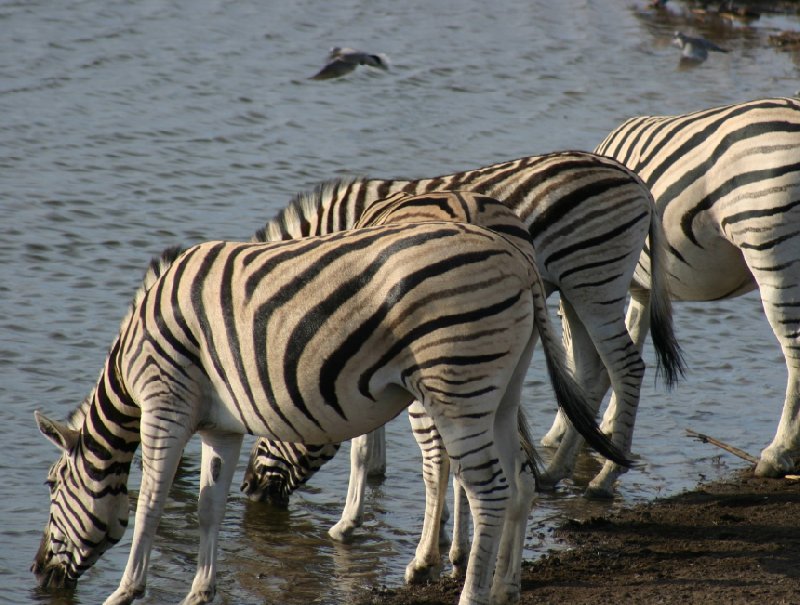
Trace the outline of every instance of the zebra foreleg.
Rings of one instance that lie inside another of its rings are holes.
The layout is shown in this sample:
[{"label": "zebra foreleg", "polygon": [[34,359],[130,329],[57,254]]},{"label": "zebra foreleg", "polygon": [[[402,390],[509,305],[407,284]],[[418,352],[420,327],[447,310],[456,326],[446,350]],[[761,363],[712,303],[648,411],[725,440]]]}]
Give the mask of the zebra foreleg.
[{"label": "zebra foreleg", "polygon": [[243,436],[239,434],[223,433],[201,432],[202,448],[200,486],[198,505],[198,517],[200,533],[200,541],[197,571],[190,591],[180,605],[197,605],[210,602],[214,598],[215,592],[216,562],[218,534],[224,515],[229,490],[239,457]]},{"label": "zebra foreleg", "polygon": [[350,472],[346,502],[340,520],[328,530],[328,535],[333,539],[340,542],[349,542],[355,529],[361,526],[363,517],[364,497],[369,466],[370,454],[374,437],[372,432],[352,439],[350,443]]},{"label": "zebra foreleg", "polygon": [[386,470],[386,447],[385,426],[384,425],[370,433],[368,460],[368,467],[367,472],[369,477],[384,477]]},{"label": "zebra foreleg", "polygon": [[470,521],[469,505],[466,493],[457,478],[453,476],[454,509],[453,514],[453,531],[451,547],[449,553],[449,557],[452,567],[452,577],[465,578],[469,553]]},{"label": "zebra foreleg", "polygon": [[165,420],[159,419],[152,411],[144,411],[141,418],[141,446],[143,470],[135,518],[135,523],[130,554],[119,587],[105,600],[104,605],[128,605],[145,593],[146,579],[153,543],[160,518],[184,448],[192,433],[182,422],[174,422],[165,427]]},{"label": "zebra foreleg", "polygon": [[413,559],[408,565],[405,572],[405,581],[410,584],[423,583],[438,578],[441,570],[441,559],[439,547],[442,542],[444,531],[444,522],[447,516],[445,500],[445,494],[449,473],[450,464],[440,436],[433,422],[419,402],[414,401],[408,411],[413,433],[422,453],[423,459],[423,477],[426,489],[426,503],[422,533]]}]

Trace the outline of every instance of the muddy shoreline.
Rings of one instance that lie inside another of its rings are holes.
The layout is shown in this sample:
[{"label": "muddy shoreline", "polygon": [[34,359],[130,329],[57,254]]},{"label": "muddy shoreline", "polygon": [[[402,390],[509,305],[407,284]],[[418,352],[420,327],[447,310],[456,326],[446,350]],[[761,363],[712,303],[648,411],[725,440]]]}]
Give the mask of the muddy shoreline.
[{"label": "muddy shoreline", "polygon": [[[758,603],[774,605],[800,602],[800,481],[784,479],[762,479],[753,477],[751,470],[737,472],[723,481],[700,485],[694,490],[673,497],[655,500],[595,518],[572,520],[556,529],[556,536],[566,542],[569,549],[524,562],[521,604],[528,605],[627,603],[642,605],[658,604],[719,603],[738,605]],[[457,602],[461,585],[450,577],[426,586],[375,590],[358,601],[358,605],[451,605]]]}]

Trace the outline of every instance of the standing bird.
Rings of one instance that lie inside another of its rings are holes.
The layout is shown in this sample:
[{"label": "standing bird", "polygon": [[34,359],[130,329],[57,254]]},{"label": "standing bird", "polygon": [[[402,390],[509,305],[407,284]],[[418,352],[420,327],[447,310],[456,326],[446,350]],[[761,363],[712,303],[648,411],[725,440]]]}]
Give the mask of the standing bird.
[{"label": "standing bird", "polygon": [[317,80],[337,78],[347,74],[354,70],[359,65],[366,65],[383,69],[388,71],[388,64],[384,56],[367,53],[353,49],[347,48],[333,47],[328,56],[328,63],[315,75],[310,78]]},{"label": "standing bird", "polygon": [[680,31],[676,31],[672,40],[672,44],[681,49],[682,53],[681,61],[702,62],[708,58],[708,51],[723,52],[727,53],[728,51],[703,38],[687,36]]}]

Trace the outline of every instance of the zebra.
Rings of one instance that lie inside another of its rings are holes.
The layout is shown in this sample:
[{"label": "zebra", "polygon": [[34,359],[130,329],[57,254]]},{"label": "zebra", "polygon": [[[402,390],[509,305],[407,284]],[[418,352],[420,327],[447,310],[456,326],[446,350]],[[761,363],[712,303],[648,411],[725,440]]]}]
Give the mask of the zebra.
[{"label": "zebra", "polygon": [[[758,288],[766,317],[781,347],[789,373],[783,410],[774,439],[761,453],[754,473],[759,476],[780,476],[795,469],[795,459],[800,453],[800,240],[800,100],[792,98],[764,98],[742,103],[725,105],[676,116],[647,116],[630,118],[613,131],[596,147],[597,152],[617,159],[636,172],[652,190],[666,233],[668,252],[666,263],[670,291],[676,301],[709,301],[733,298]],[[649,328],[638,298],[634,297],[625,320],[639,349]],[[602,424],[605,431],[610,429],[618,400],[613,396]],[[636,288],[647,289],[648,285],[637,280]],[[553,426],[552,432],[557,435],[563,426]],[[633,421],[621,430],[633,431]]]},{"label": "zebra", "polygon": [[[429,221],[445,221],[464,222],[482,226],[504,235],[523,248],[530,246],[530,236],[513,213],[496,199],[468,192],[456,191],[443,191],[417,195],[409,195],[399,192],[371,204],[361,215],[354,228],[395,223],[411,223]],[[268,501],[279,506],[286,506],[291,493],[310,478],[326,462],[333,458],[341,444],[327,444],[317,445],[277,442],[262,438],[254,443],[241,488],[251,499]],[[369,467],[373,460],[385,447],[384,431],[382,427],[376,431],[351,440],[351,473],[345,507],[339,522],[329,530],[329,535],[337,541],[349,541],[355,528],[359,526],[363,512],[363,498]],[[431,451],[433,458],[424,457],[425,473],[437,472],[427,468],[439,463],[441,445],[437,451],[427,448],[431,439],[430,434],[435,428],[422,418],[425,414],[422,408],[417,408],[412,404],[408,411],[414,435],[425,435],[425,442],[419,442],[424,454]],[[549,336],[545,335],[547,350],[551,350]],[[523,418],[521,426],[527,426]]]},{"label": "zebra", "polygon": [[[468,171],[421,180],[340,179],[320,184],[314,191],[297,195],[279,214],[255,233],[253,241],[274,241],[351,229],[372,203],[399,192],[411,195],[443,190],[470,191],[497,198],[519,216],[532,237],[539,270],[549,293],[560,291],[563,324],[571,337],[571,364],[581,384],[589,394],[596,412],[610,383],[621,401],[614,412],[632,423],[636,413],[645,365],[625,326],[625,308],[628,291],[635,271],[638,282],[647,281],[651,287],[630,292],[647,311],[658,364],[669,387],[684,373],[680,350],[673,333],[669,291],[662,266],[661,228],[650,191],[635,173],[613,159],[583,151],[565,151],[538,156],[529,156]],[[271,472],[275,481],[269,480],[277,500],[283,501],[304,478],[292,477],[285,469],[293,464],[292,451],[277,451],[261,443],[260,455],[251,455],[260,465],[247,474],[241,488],[256,499],[265,495],[257,482]],[[612,497],[614,482],[627,469],[608,460],[587,487],[587,495]],[[538,479],[541,488],[549,487],[571,474],[575,466],[560,444],[552,461]],[[627,431],[616,431],[611,438],[625,453],[630,453],[630,437]],[[301,456],[294,470],[305,464],[312,474],[325,461]],[[639,257],[649,236],[649,256]],[[292,484],[281,485],[279,473]],[[333,448],[326,448],[325,457],[332,455]],[[558,445],[555,440],[544,445]]]},{"label": "zebra", "polygon": [[[181,251],[171,249],[151,264],[115,339],[93,391],[63,424],[36,411],[38,429],[63,451],[48,473],[50,513],[32,569],[42,587],[72,587],[103,552],[120,540],[127,524],[127,481],[133,454],[141,444],[142,474],[130,555],[119,586],[104,602],[108,605],[130,603],[143,594],[155,531],[184,446],[194,433],[200,433],[202,447],[198,510],[200,537],[197,571],[185,603],[206,603],[214,598],[217,536],[244,433],[283,441],[338,442],[377,428],[417,399],[434,420],[468,496],[476,527],[460,604],[508,602],[518,595],[522,536],[534,490],[532,467],[516,440],[521,384],[531,356],[533,322],[546,320],[544,301],[533,298],[531,285],[538,279],[530,247],[525,251],[491,230],[469,224],[433,222],[370,228],[279,243],[207,242]],[[624,456],[600,431],[561,359],[550,363],[566,383],[560,394],[564,407],[573,407],[606,455],[626,464]]]},{"label": "zebra", "polygon": [[[502,234],[521,247],[530,247],[530,236],[514,213],[495,199],[477,194],[449,191],[410,196],[400,192],[375,202],[364,211],[354,228],[388,224],[446,220],[480,225]],[[423,474],[426,486],[426,512],[421,539],[414,560],[406,567],[406,582],[413,583],[427,581],[438,573],[439,544],[447,541],[439,520],[447,517],[443,491],[448,477],[449,462],[443,454],[444,448],[435,426],[419,403],[415,402],[408,411],[413,432],[423,453]],[[305,481],[336,453],[340,444],[313,446],[276,442],[260,438],[254,445],[241,488],[254,500],[267,500],[280,505],[288,504],[288,494]],[[353,439],[351,443],[351,471],[345,507],[340,520],[327,533],[337,541],[349,541],[363,514],[363,498],[371,452],[375,449],[374,436],[384,432],[380,429],[372,433]],[[547,353],[553,357],[553,339],[544,323],[539,329]],[[462,552],[453,552],[454,573],[460,574],[465,558]],[[537,281],[535,294],[545,300],[544,286]],[[532,448],[529,437],[522,435],[527,447]],[[519,426],[524,430],[527,424],[523,417]]]}]

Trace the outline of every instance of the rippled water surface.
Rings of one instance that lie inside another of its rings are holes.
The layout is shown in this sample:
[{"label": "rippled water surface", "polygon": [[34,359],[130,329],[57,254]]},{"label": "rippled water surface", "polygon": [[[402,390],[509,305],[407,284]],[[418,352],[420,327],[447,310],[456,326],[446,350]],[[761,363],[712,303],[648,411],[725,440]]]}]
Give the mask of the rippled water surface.
[{"label": "rippled water surface", "polygon": [[[131,533],[86,574],[75,594],[50,595],[37,592],[29,569],[47,513],[46,471],[57,453],[34,428],[33,409],[64,418],[89,391],[148,260],[167,246],[220,238],[246,239],[296,193],[324,179],[350,174],[421,177],[567,148],[591,149],[624,118],[645,113],[672,114],[761,96],[794,94],[798,87],[797,57],[768,45],[769,34],[800,27],[795,17],[767,15],[749,26],[684,15],[680,1],[665,15],[622,1],[391,2],[371,0],[264,2],[249,0],[39,1],[0,2],[0,440],[0,603],[98,603],[115,588],[126,560]],[[756,454],[772,437],[783,398],[785,372],[781,354],[761,313],[757,295],[729,302],[678,305],[675,319],[691,371],[679,389],[667,394],[647,378],[634,444],[642,465],[624,477],[614,504],[587,504],[570,485],[540,500],[532,522],[526,555],[534,558],[553,545],[547,529],[560,519],[684,490],[743,463],[684,436],[685,427],[711,434]],[[338,517],[344,499],[348,467],[346,450],[295,499],[286,513],[246,502],[234,489],[222,531],[218,603],[345,603],[355,589],[399,584],[419,533],[423,503],[419,453],[402,416],[389,427],[389,466],[386,478],[369,486],[366,524],[352,546],[333,544],[324,532]],[[192,442],[172,493],[155,546],[145,603],[178,602],[192,581],[197,537],[195,507],[199,448]],[[334,44],[388,54],[392,68],[386,72],[362,68],[342,80],[308,81]],[[669,39],[674,29],[704,34],[730,50],[693,69],[681,69]],[[525,391],[525,403],[537,435],[549,428],[554,408],[536,356]]]}]

